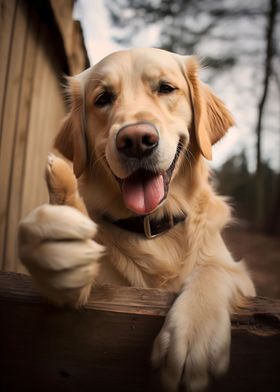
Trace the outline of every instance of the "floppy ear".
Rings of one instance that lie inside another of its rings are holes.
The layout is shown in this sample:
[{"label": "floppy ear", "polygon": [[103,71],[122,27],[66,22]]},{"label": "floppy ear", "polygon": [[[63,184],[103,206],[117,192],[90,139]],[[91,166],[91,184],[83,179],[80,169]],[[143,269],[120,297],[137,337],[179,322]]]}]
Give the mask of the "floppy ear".
[{"label": "floppy ear", "polygon": [[209,88],[201,82],[199,81],[198,77],[199,63],[195,57],[188,57],[186,67],[187,78],[190,86],[190,90],[193,107],[194,122],[196,141],[203,156],[209,160],[212,160],[212,145],[222,138],[229,128],[234,125],[234,121],[230,113],[221,100],[213,94]]},{"label": "floppy ear", "polygon": [[80,86],[80,82],[74,78],[68,78],[69,88],[69,93],[71,101],[71,107],[70,111],[63,120],[61,127],[54,143],[54,147],[58,149],[65,157],[73,162],[74,172],[77,178],[81,175],[85,168],[87,160],[86,138],[83,117],[83,99]]}]

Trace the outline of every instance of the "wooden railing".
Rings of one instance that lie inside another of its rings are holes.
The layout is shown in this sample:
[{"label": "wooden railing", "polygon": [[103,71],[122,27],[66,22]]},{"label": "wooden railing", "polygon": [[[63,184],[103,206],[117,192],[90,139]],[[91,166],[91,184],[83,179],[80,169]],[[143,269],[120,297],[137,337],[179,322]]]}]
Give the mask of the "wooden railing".
[{"label": "wooden railing", "polygon": [[[12,273],[1,273],[0,278],[0,330],[1,334],[0,355],[0,390],[5,392],[22,391],[75,391],[79,392],[88,391],[156,392],[162,390],[159,380],[159,374],[150,367],[149,360],[153,341],[162,326],[165,316],[175,298],[174,294],[155,289],[141,289],[128,287],[104,286],[97,288],[92,292],[88,304],[82,309],[55,308],[47,303],[34,288],[30,278],[26,276]],[[220,379],[213,379],[209,390],[228,392],[280,392],[280,301],[258,297],[249,301],[246,309],[242,309],[232,317],[232,337],[231,364],[227,375]]]}]

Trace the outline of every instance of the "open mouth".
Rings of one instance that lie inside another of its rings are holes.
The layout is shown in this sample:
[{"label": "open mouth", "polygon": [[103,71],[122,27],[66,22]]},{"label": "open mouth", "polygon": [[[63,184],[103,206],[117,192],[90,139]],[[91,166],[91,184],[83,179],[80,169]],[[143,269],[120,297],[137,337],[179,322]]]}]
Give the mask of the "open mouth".
[{"label": "open mouth", "polygon": [[129,176],[124,179],[118,179],[120,183],[123,200],[127,208],[139,215],[149,214],[158,207],[167,196],[169,187],[169,184],[183,145],[182,141],[179,141],[174,159],[167,171],[154,172],[146,169],[138,169]]}]

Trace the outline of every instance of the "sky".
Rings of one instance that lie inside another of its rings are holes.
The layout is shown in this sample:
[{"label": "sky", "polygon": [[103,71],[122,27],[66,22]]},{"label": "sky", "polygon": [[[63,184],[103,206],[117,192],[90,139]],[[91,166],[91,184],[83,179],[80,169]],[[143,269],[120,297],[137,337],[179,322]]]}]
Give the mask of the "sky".
[{"label": "sky", "polygon": [[[231,156],[239,153],[245,148],[248,159],[250,171],[255,171],[255,131],[258,101],[261,91],[257,86],[261,86],[263,76],[258,70],[248,66],[240,61],[235,67],[231,74],[222,73],[213,80],[211,87],[214,91],[226,104],[232,113],[236,121],[236,125],[227,134],[214,148],[212,166],[216,168],[222,164]],[[104,0],[77,0],[74,11],[74,18],[80,20],[82,25],[88,54],[92,65],[96,63],[110,53],[125,48],[112,40],[119,32],[111,25],[108,11],[105,6]],[[263,157],[275,170],[280,171],[280,134],[279,130],[280,118],[280,100],[279,91],[273,85],[270,91],[270,98],[266,113],[264,124],[268,131],[263,133]],[[133,47],[157,46],[161,27],[153,25],[142,30],[133,40]],[[261,42],[260,35],[264,34],[265,24],[257,26],[258,31],[256,36],[256,26],[249,24],[245,21],[237,27],[245,30],[252,29],[255,41]],[[198,48],[201,53],[214,52],[222,46],[215,47],[215,42],[208,43],[207,39],[202,41]],[[229,41],[229,51],[236,45],[245,45],[245,42]],[[201,79],[207,77],[207,69],[201,71]],[[252,41],[247,43],[251,48],[260,44]],[[231,29],[224,28],[223,34],[230,33]],[[228,50],[224,46],[223,50]]]},{"label": "sky", "polygon": [[123,49],[123,47],[115,43],[112,38],[113,33],[108,12],[104,4],[103,0],[79,0],[75,3],[74,14],[74,18],[80,20],[81,24],[82,24],[84,36],[89,58],[92,65],[96,63],[104,57],[112,52]]}]

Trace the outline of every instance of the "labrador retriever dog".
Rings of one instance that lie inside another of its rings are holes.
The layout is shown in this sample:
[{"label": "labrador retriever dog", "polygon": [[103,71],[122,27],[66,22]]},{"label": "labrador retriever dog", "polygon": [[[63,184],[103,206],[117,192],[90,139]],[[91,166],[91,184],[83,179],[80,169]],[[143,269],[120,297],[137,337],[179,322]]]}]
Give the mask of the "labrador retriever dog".
[{"label": "labrador retriever dog", "polygon": [[231,211],[224,198],[217,195],[209,182],[209,173],[206,160],[212,159],[212,145],[219,141],[233,124],[232,116],[219,98],[198,78],[199,64],[195,56],[183,56],[158,49],[128,49],[111,54],[94,66],[76,76],[69,78],[68,92],[71,99],[71,109],[64,120],[55,142],[56,149],[73,164],[73,170],[65,160],[55,155],[49,155],[46,172],[51,204],[38,207],[21,222],[19,228],[19,256],[43,294],[55,304],[78,307],[86,303],[92,285],[107,283],[145,288],[159,288],[179,293],[153,346],[152,363],[161,368],[162,382],[167,390],[175,391],[182,382],[189,391],[202,391],[208,383],[209,374],[219,375],[228,368],[231,334],[230,315],[239,306],[243,306],[246,297],[255,295],[254,287],[243,263],[234,261],[221,236],[221,230],[231,219]]}]

